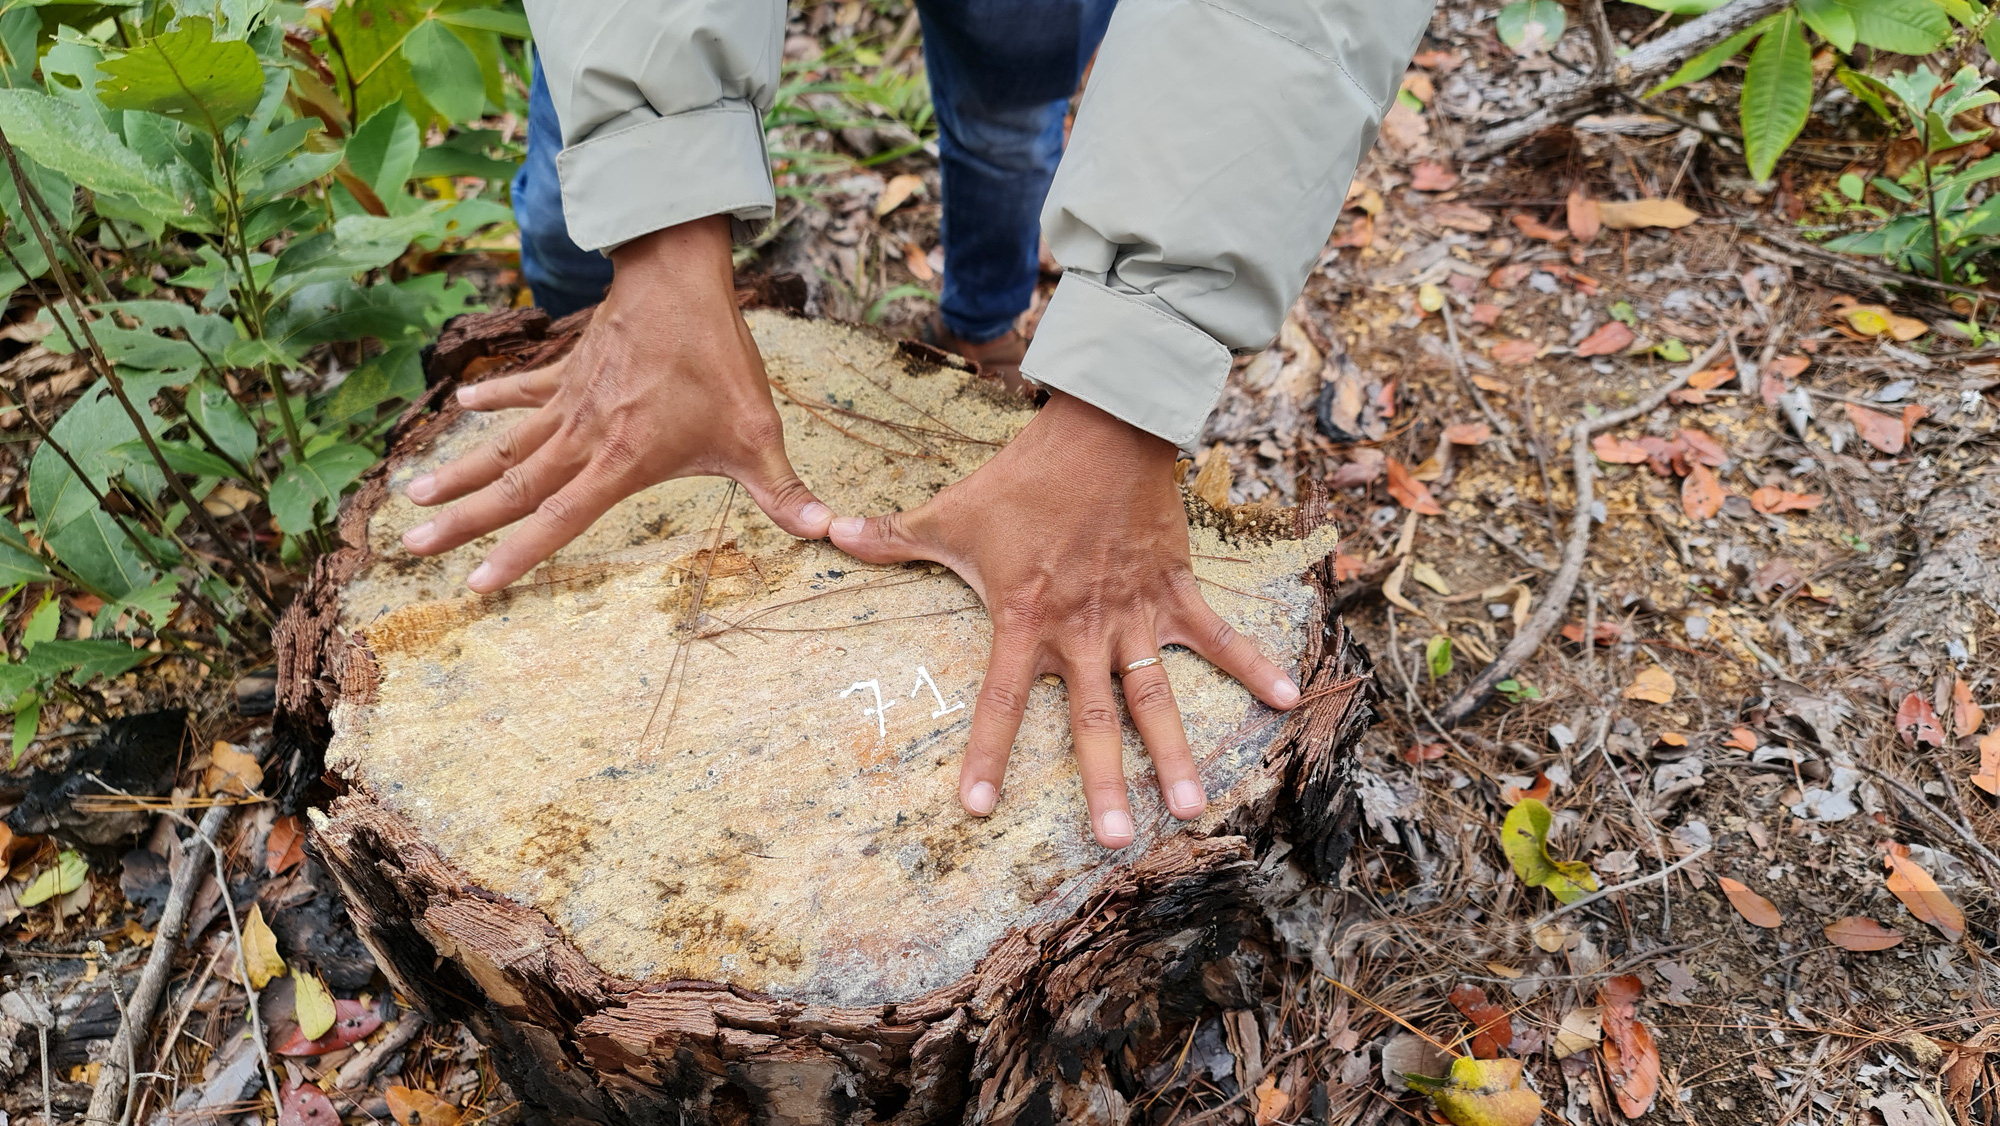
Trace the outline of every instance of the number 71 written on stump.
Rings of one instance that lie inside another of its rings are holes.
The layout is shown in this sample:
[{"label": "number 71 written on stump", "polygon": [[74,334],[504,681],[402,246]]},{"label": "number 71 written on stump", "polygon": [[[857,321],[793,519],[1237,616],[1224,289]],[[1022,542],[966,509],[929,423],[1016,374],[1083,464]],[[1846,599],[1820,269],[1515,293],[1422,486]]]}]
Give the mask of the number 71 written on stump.
[{"label": "number 71 written on stump", "polygon": [[[876,718],[878,726],[878,737],[886,738],[886,710],[898,704],[896,699],[883,700],[879,680],[858,681],[839,693],[839,698],[844,699],[853,694],[864,690],[873,694],[875,706],[863,708],[863,716]],[[917,698],[924,688],[928,687],[937,703],[937,708],[930,717],[935,719],[965,708],[963,701],[947,703],[927,668],[921,665],[916,668],[916,680],[908,698]]]}]

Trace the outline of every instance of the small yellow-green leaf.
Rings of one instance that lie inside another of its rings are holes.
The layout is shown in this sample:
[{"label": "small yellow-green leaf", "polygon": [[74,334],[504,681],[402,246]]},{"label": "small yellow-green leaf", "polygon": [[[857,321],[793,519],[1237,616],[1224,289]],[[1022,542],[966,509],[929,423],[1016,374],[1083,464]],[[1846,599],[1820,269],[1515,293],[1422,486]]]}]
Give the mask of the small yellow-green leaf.
[{"label": "small yellow-green leaf", "polygon": [[1527,886],[1547,888],[1562,903],[1572,902],[1597,889],[1597,884],[1587,865],[1578,861],[1555,861],[1547,853],[1547,837],[1553,820],[1548,807],[1539,800],[1527,798],[1515,805],[1504,820],[1502,830],[1503,849],[1516,873]]},{"label": "small yellow-green leaf", "polygon": [[287,974],[288,967],[278,952],[274,934],[262,916],[261,905],[254,905],[243,927],[244,958],[243,963],[252,987],[261,990],[273,979]]},{"label": "small yellow-green leaf", "polygon": [[329,991],[316,975],[301,971],[295,975],[295,1013],[302,1033],[308,1040],[316,1040],[326,1035],[334,1025],[336,1018],[335,1003]]},{"label": "small yellow-green leaf", "polygon": [[74,891],[81,886],[88,874],[88,866],[80,854],[72,850],[64,850],[59,854],[55,863],[42,871],[19,895],[17,902],[23,908],[34,906],[51,899]]},{"label": "small yellow-green leaf", "polygon": [[1486,1060],[1464,1057],[1455,1059],[1446,1077],[1439,1079],[1407,1074],[1404,1081],[1427,1095],[1443,1118],[1457,1126],[1533,1126],[1543,1109],[1539,1096],[1521,1084],[1522,1060],[1507,1058]]},{"label": "small yellow-green leaf", "polygon": [[1452,643],[1450,637],[1445,635],[1435,635],[1426,643],[1426,662],[1433,681],[1443,678],[1451,672],[1453,665]]}]

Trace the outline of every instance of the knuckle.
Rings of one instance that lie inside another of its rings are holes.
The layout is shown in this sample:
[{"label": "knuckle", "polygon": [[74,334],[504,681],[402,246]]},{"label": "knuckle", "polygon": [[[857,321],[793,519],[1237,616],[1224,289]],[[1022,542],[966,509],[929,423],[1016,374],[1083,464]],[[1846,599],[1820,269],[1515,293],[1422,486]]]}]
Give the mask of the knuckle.
[{"label": "knuckle", "polygon": [[538,515],[544,522],[558,526],[565,526],[571,523],[578,511],[578,506],[573,498],[563,493],[557,493],[544,500],[537,508]]},{"label": "knuckle", "polygon": [[1219,617],[1213,617],[1210,621],[1203,623],[1203,628],[1211,646],[1218,651],[1228,649],[1238,641],[1240,636],[1235,629]]},{"label": "knuckle", "polygon": [[517,428],[509,428],[496,437],[489,448],[491,457],[496,464],[505,467],[516,465],[521,458],[522,440]]},{"label": "knuckle", "polygon": [[1126,693],[1129,706],[1135,711],[1163,711],[1175,708],[1175,700],[1170,684],[1165,677],[1146,677],[1137,685],[1128,684]]},{"label": "knuckle", "polygon": [[531,493],[527,474],[519,464],[513,464],[508,467],[493,484],[497,497],[509,507],[520,507],[528,505]]},{"label": "knuckle", "polygon": [[1026,691],[1012,684],[997,682],[990,682],[982,688],[978,700],[979,704],[1005,715],[1019,714],[1024,711],[1027,703]]},{"label": "knuckle", "polygon": [[1096,734],[1115,732],[1119,729],[1119,718],[1116,708],[1108,701],[1096,699],[1072,703],[1072,722],[1080,730]]}]

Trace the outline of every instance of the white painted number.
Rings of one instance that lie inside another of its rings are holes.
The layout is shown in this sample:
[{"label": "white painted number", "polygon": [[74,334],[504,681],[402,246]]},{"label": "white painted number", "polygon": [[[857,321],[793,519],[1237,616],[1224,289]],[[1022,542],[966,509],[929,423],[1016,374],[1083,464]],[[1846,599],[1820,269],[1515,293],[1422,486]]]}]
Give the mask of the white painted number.
[{"label": "white painted number", "polygon": [[910,698],[916,698],[924,687],[928,685],[938,705],[938,710],[931,713],[934,719],[964,708],[962,701],[947,705],[932,677],[924,666],[918,666],[916,682],[910,694]]},{"label": "white painted number", "polygon": [[886,737],[886,725],[884,715],[888,707],[895,706],[896,701],[892,700],[885,703],[882,699],[878,681],[872,680],[855,683],[839,694],[842,699],[863,688],[870,690],[873,694],[877,705],[873,708],[864,708],[863,716],[875,716],[878,722],[878,737]]},{"label": "white painted number", "polygon": [[[886,709],[897,705],[897,700],[883,700],[878,679],[856,682],[838,694],[842,700],[857,692],[865,690],[873,694],[875,706],[863,708],[863,716],[876,718],[878,726],[878,737],[886,738]],[[937,710],[933,712],[931,718],[935,719],[963,709],[965,705],[963,701],[947,703],[927,668],[919,665],[916,670],[916,679],[909,696],[913,699],[919,697],[924,688],[928,687],[937,703]]]}]

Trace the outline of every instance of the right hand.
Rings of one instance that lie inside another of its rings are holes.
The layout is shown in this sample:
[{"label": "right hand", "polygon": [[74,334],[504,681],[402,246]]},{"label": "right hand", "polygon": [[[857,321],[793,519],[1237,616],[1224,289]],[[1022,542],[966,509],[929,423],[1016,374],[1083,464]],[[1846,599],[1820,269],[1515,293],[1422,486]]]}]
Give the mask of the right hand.
[{"label": "right hand", "polygon": [[715,216],[650,233],[614,251],[614,282],[578,344],[565,358],[548,367],[460,388],[459,401],[469,409],[541,408],[494,441],[409,483],[405,494],[418,505],[432,506],[467,498],[402,536],[405,549],[418,556],[437,555],[520,521],[466,580],[481,594],[506,587],[575,538],[619,501],[660,481],[691,476],[727,476],[739,482],[774,524],[801,538],[825,538],[834,514],[799,480],[784,450],[782,426],[756,346],[735,304],[727,216]]}]

